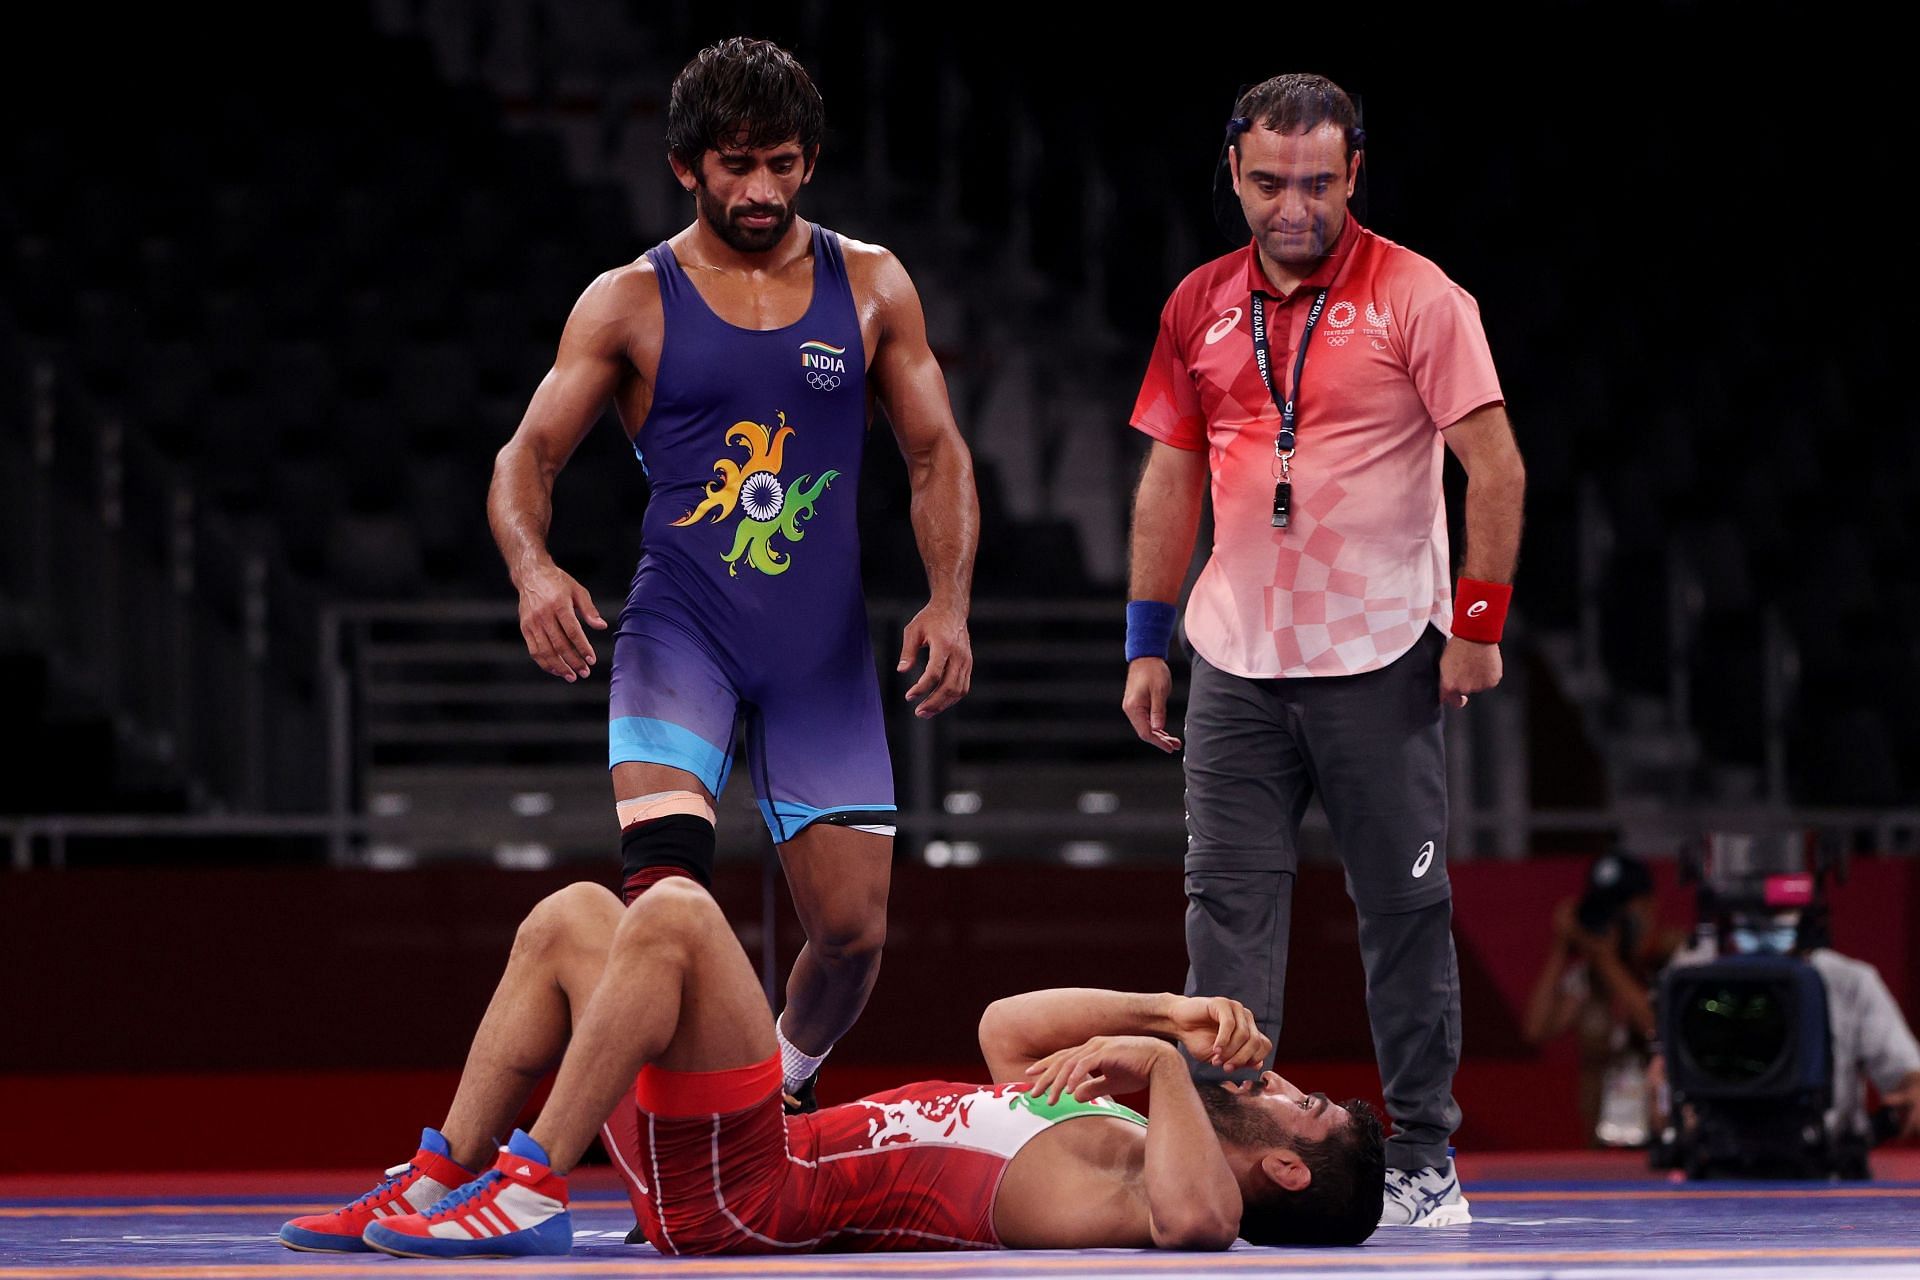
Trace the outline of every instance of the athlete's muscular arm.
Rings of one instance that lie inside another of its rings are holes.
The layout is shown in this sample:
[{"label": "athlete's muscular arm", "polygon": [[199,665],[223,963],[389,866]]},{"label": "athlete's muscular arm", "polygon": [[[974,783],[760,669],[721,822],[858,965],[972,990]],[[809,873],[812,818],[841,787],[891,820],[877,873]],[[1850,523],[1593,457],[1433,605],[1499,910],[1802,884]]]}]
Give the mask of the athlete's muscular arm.
[{"label": "athlete's muscular arm", "polygon": [[[1445,429],[1443,436],[1469,477],[1465,501],[1466,549],[1461,576],[1497,583],[1511,583],[1516,568],[1521,535],[1525,482],[1524,466],[1503,405],[1493,404],[1479,409]],[[1498,645],[1452,638],[1442,658],[1440,670],[1441,702],[1450,706],[1464,706],[1468,695],[1496,687],[1504,674]]]},{"label": "athlete's muscular arm", "polygon": [[1227,1250],[1237,1238],[1243,1207],[1243,1196],[1183,1060],[1169,1047],[1160,1053],[1148,1081],[1152,1121],[1148,1127],[1144,1171],[1153,1242],[1158,1248]]},{"label": "athlete's muscular arm", "polygon": [[603,274],[580,296],[565,326],[554,365],[538,387],[514,436],[498,453],[488,497],[488,519],[520,599],[520,626],[531,656],[543,670],[572,682],[587,676],[598,657],[581,626],[582,619],[597,630],[607,627],[585,587],[559,568],[547,551],[553,481],[598,417],[630,364],[630,351],[652,332],[651,348],[657,350],[661,323],[657,289],[649,271],[631,267]]},{"label": "athlete's muscular arm", "polygon": [[1071,988],[1035,991],[1004,998],[988,1006],[977,1029],[983,1056],[996,1082],[1028,1080],[1036,1063],[1049,1055],[1099,1036],[1141,1035],[1182,1044],[1195,1059],[1233,1068],[1263,1063],[1272,1047],[1245,1006],[1225,997],[1187,997],[1164,993],[1126,993],[1099,989]]},{"label": "athlete's muscular arm", "polygon": [[929,583],[930,601],[906,626],[898,669],[905,672],[922,646],[928,650],[926,669],[906,694],[919,717],[931,717],[957,702],[970,688],[972,657],[967,625],[972,571],[979,535],[979,513],[970,452],[955,423],[943,374],[929,346],[921,302],[906,270],[892,254],[872,246],[850,246],[847,261],[878,322],[879,335],[869,371],[910,470],[912,524]]},{"label": "athlete's muscular arm", "polygon": [[1237,1237],[1243,1202],[1238,1185],[1180,1054],[1163,1040],[1136,1035],[1100,1036],[1057,1052],[1035,1064],[1033,1092],[1055,1103],[1064,1091],[1081,1100],[1148,1090],[1150,1111],[1143,1171],[1151,1240],[1155,1247],[1175,1249],[1227,1249]]},{"label": "athlete's muscular arm", "polygon": [[[1129,598],[1177,604],[1184,573],[1192,556],[1208,475],[1208,456],[1205,450],[1185,450],[1156,441],[1152,446],[1136,492],[1133,517]],[[1179,749],[1180,741],[1166,732],[1166,705],[1171,689],[1171,673],[1164,658],[1142,657],[1130,662],[1122,707],[1139,738],[1167,753]]]}]

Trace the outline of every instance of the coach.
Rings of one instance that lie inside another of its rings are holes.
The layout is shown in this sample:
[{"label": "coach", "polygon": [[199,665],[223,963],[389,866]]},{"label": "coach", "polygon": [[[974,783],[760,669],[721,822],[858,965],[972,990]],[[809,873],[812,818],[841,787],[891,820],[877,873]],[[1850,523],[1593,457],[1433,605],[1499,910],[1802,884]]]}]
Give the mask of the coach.
[{"label": "coach", "polygon": [[[1230,177],[1253,235],[1249,246],[1194,270],[1169,298],[1131,424],[1154,438],[1134,506],[1124,709],[1141,738],[1169,752],[1182,745],[1166,728],[1168,644],[1209,478],[1214,510],[1213,550],[1187,604],[1186,633],[1193,652],[1185,747],[1188,991],[1227,994],[1253,1008],[1263,1031],[1278,1044],[1299,825],[1311,795],[1320,795],[1357,912],[1370,1020],[1392,1133],[1384,1224],[1455,1225],[1471,1221],[1447,1144],[1461,1117],[1451,1089],[1460,1054],[1460,1000],[1445,852],[1447,806],[1441,707],[1460,707],[1501,680],[1500,638],[1520,536],[1524,473],[1475,301],[1428,260],[1365,229],[1348,214],[1364,141],[1350,97],[1322,76],[1284,75],[1243,93],[1228,127]],[[1452,589],[1442,483],[1443,440],[1467,471],[1465,565]]]}]

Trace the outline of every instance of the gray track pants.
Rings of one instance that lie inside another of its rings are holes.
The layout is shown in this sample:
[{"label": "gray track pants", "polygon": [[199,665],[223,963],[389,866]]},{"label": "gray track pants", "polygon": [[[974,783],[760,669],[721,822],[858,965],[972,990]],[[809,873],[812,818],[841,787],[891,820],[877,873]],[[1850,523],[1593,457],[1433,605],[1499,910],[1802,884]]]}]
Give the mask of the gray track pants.
[{"label": "gray track pants", "polygon": [[1189,836],[1186,862],[1188,994],[1224,994],[1244,1002],[1279,1046],[1299,824],[1312,795],[1321,797],[1357,912],[1369,1018],[1388,1111],[1395,1125],[1387,1149],[1388,1166],[1404,1169],[1443,1165],[1460,1113],[1451,1091],[1460,1056],[1460,994],[1445,857],[1447,797],[1437,671],[1446,636],[1430,627],[1412,649],[1386,668],[1353,676],[1258,680],[1226,674],[1194,656],[1185,732],[1184,762]]}]

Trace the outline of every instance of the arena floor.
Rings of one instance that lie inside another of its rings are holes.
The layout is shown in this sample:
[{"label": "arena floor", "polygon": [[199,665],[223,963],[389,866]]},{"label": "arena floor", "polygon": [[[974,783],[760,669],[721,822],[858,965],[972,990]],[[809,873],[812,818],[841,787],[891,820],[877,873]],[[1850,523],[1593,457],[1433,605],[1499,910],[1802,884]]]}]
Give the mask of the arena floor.
[{"label": "arena floor", "polygon": [[1274,1272],[1296,1280],[1384,1273],[1412,1277],[1611,1277],[1683,1271],[1692,1277],[1920,1277],[1920,1152],[1878,1161],[1880,1180],[1865,1184],[1671,1184],[1646,1171],[1638,1156],[1585,1154],[1487,1157],[1460,1162],[1477,1221],[1465,1229],[1383,1229],[1363,1248],[1344,1250],[1237,1249],[1214,1255],[1141,1252],[843,1255],[785,1258],[676,1259],[622,1243],[632,1216],[611,1177],[590,1170],[575,1181],[575,1254],[565,1259],[455,1264],[405,1261],[373,1255],[314,1255],[286,1251],[273,1236],[285,1217],[330,1208],[364,1188],[364,1178],[342,1174],[0,1179],[0,1280],[79,1280],[85,1276],[154,1280],[201,1276],[245,1280],[307,1270],[333,1277],[482,1276],[500,1273],[556,1278],[601,1276],[952,1277],[1232,1277]]}]

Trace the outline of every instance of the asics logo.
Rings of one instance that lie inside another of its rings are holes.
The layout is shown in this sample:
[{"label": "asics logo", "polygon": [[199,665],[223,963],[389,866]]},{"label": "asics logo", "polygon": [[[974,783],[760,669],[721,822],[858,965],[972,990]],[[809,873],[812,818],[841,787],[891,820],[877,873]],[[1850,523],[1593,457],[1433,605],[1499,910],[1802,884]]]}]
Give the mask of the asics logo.
[{"label": "asics logo", "polygon": [[1471,618],[1480,616],[1486,612],[1489,606],[1489,602],[1485,600],[1481,600],[1475,602],[1466,609],[1466,616]]},{"label": "asics logo", "polygon": [[1210,327],[1205,336],[1205,345],[1213,345],[1222,340],[1234,330],[1242,316],[1242,309],[1236,306],[1229,309]]},{"label": "asics logo", "polygon": [[1431,867],[1435,854],[1435,843],[1431,839],[1423,844],[1412,867],[1411,876],[1416,879],[1423,877]]},{"label": "asics logo", "polygon": [[815,390],[828,390],[837,389],[841,384],[841,379],[837,374],[823,373],[817,370],[807,370],[806,377],[809,385]]}]

